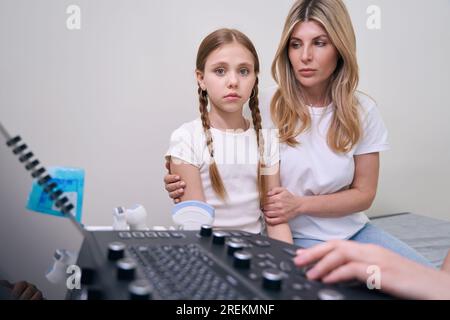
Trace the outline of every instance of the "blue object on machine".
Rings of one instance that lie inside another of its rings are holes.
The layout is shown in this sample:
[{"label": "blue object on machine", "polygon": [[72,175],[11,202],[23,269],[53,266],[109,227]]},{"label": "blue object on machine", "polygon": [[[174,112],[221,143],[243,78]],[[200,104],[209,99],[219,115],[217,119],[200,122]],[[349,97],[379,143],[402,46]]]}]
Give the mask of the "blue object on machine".
[{"label": "blue object on machine", "polygon": [[185,230],[199,230],[203,224],[212,225],[215,215],[215,208],[205,202],[193,200],[191,201],[182,202],[176,205],[172,209],[172,218],[175,224],[179,226]]},{"label": "blue object on machine", "polygon": [[[69,200],[74,206],[75,219],[81,224],[83,198],[84,180],[85,173],[84,169],[63,167],[51,167],[47,169],[52,178],[52,180],[48,183],[56,182],[58,187]],[[34,180],[26,208],[30,210],[61,217],[65,217],[55,205],[55,201],[51,199],[48,193],[44,192],[43,187],[38,184],[37,181]]]}]

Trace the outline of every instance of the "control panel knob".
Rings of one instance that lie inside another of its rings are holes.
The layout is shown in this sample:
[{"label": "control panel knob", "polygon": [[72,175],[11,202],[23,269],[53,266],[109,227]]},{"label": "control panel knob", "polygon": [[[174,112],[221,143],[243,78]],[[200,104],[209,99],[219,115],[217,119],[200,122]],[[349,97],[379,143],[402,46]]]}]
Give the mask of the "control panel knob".
[{"label": "control panel knob", "polygon": [[136,280],[130,283],[129,287],[128,288],[131,300],[149,300],[151,297],[152,289],[148,281],[143,279],[141,280]]},{"label": "control panel knob", "polygon": [[276,269],[267,269],[262,272],[263,283],[263,287],[266,289],[278,291],[281,289],[283,274],[282,272]]},{"label": "control panel knob", "polygon": [[200,232],[200,236],[203,237],[210,237],[212,234],[212,227],[211,225],[207,225],[205,224],[201,226]]},{"label": "control panel knob", "polygon": [[123,258],[126,246],[124,243],[120,242],[111,242],[108,246],[108,259],[111,261],[116,261]]},{"label": "control panel knob", "polygon": [[117,262],[117,276],[119,280],[133,280],[135,276],[135,271],[137,267],[137,266],[134,260],[129,258],[123,258]]},{"label": "control panel knob", "polygon": [[343,300],[344,298],[344,296],[340,293],[335,290],[331,289],[323,289],[318,291],[318,298],[321,300]]},{"label": "control panel knob", "polygon": [[227,244],[227,251],[228,255],[229,255],[233,256],[234,252],[239,251],[237,250],[242,250],[245,246],[242,242],[230,241],[228,241]]},{"label": "control panel knob", "polygon": [[213,232],[213,244],[219,245],[223,245],[225,243],[226,235],[228,235],[224,232],[220,231],[217,231]]},{"label": "control panel knob", "polygon": [[249,252],[244,250],[241,250],[234,252],[233,257],[234,255],[234,266],[237,268],[243,269],[247,269],[250,268],[251,261],[252,259],[252,254]]}]

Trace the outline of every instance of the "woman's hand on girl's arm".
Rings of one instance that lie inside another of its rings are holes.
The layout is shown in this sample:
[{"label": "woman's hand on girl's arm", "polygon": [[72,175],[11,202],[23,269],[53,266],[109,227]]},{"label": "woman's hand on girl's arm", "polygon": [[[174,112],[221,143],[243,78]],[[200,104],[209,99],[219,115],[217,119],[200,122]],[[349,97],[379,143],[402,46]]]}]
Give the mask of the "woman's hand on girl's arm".
[{"label": "woman's hand on girl's arm", "polygon": [[[205,202],[205,198],[200,173],[198,168],[181,160],[177,159],[174,161],[170,161],[170,172],[174,175],[172,176],[177,176],[181,179],[179,183],[186,185],[182,192],[180,192],[179,189],[174,191],[169,191],[167,181],[173,181],[171,180],[164,180],[166,184],[166,189],[169,193],[170,197],[177,201],[174,202],[177,203],[181,201],[196,200]],[[176,193],[177,198],[173,198],[172,194]],[[173,185],[175,184],[171,183]]]},{"label": "woman's hand on girl's arm", "polygon": [[[282,241],[293,244],[293,239],[289,224],[287,222],[283,222],[272,224],[267,223],[266,228],[267,226],[267,233],[269,237]],[[271,168],[266,172],[272,172],[275,174],[266,175],[266,184],[267,190],[273,190],[279,188],[280,184],[279,165],[275,167]],[[267,216],[265,215],[266,223],[267,221]]]},{"label": "woman's hand on girl's arm", "polygon": [[378,183],[379,165],[379,153],[373,153],[355,156],[355,168],[354,179],[349,189],[330,194],[323,195],[303,196],[296,196],[284,189],[275,189],[275,195],[269,196],[268,206],[265,209],[268,224],[274,224],[287,221],[301,214],[325,218],[333,218],[346,216],[358,212],[366,210],[370,207],[375,197]]},{"label": "woman's hand on girl's arm", "polygon": [[266,219],[266,223],[269,225],[276,225],[282,223],[286,223],[290,220],[294,218],[298,215],[302,200],[301,197],[295,196],[285,188],[281,187],[274,187],[268,194],[268,199],[264,207],[264,212]]},{"label": "woman's hand on girl's arm", "polygon": [[173,199],[174,203],[179,203],[181,200],[181,198],[184,194],[184,188],[186,187],[186,183],[182,180],[181,180],[180,176],[175,174],[171,174],[170,165],[171,167],[170,161],[166,161],[165,165],[168,171],[168,175],[167,173],[164,178],[165,188],[169,195],[169,197]]}]

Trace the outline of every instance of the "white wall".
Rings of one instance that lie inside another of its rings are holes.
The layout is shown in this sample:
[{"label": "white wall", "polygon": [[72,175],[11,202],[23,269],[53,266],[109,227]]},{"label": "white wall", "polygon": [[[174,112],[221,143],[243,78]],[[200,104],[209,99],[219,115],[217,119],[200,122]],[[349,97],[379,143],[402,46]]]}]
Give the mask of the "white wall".
[{"label": "white wall", "polygon": [[[242,30],[255,42],[262,63],[261,88],[273,85],[269,70],[286,15],[293,1],[285,0],[234,0],[222,1],[200,0],[89,0],[54,1],[46,0],[0,0],[0,120],[12,134],[20,134],[44,164],[83,167],[86,171],[85,196],[83,223],[90,225],[111,225],[111,211],[114,206],[141,203],[150,211],[149,224],[170,225],[170,202],[163,187],[164,163],[163,158],[171,131],[187,120],[197,117],[197,104],[194,68],[197,47],[204,36],[218,27],[233,27]],[[382,214],[407,211],[450,220],[450,201],[447,184],[450,179],[450,128],[447,124],[450,118],[450,61],[450,2],[446,0],[421,1],[417,0],[346,0],[358,36],[358,53],[361,72],[361,89],[376,99],[389,130],[392,150],[383,154],[378,196],[369,214]],[[20,278],[20,270],[57,297],[42,277],[55,248],[77,246],[80,240],[64,220],[27,212],[24,207],[32,181],[1,142],[0,153],[1,252],[2,260],[0,271],[12,278]],[[66,27],[66,9],[71,3],[81,7],[81,30],[69,31]],[[368,5],[378,5],[381,9],[381,30],[369,30],[366,26]],[[27,256],[19,268],[12,268],[17,262],[2,259],[15,252]]]}]

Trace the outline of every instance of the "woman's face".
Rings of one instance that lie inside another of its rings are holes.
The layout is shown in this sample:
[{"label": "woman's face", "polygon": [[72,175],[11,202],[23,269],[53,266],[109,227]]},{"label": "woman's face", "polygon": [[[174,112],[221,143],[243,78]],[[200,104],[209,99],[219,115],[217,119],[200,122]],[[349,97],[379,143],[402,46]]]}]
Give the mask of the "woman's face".
[{"label": "woman's face", "polygon": [[338,62],[339,55],[337,50],[330,40],[326,31],[317,21],[308,21],[297,24],[292,33],[289,43],[288,56],[297,80],[304,88],[324,90],[326,87],[331,76],[335,70]]}]

